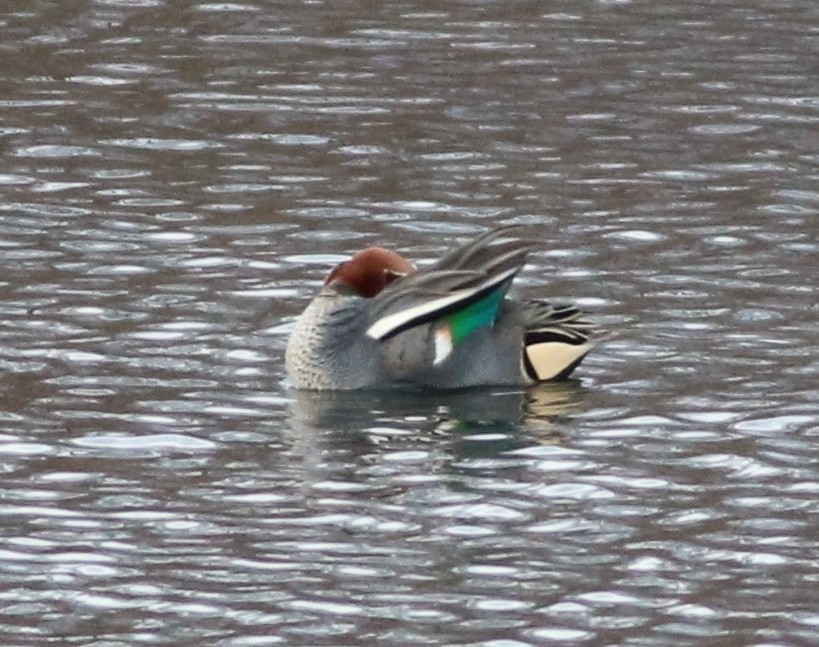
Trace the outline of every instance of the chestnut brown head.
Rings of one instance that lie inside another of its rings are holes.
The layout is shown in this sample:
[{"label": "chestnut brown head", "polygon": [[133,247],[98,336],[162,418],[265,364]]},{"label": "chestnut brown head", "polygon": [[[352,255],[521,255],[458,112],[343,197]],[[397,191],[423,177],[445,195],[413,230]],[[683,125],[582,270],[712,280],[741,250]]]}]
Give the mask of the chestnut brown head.
[{"label": "chestnut brown head", "polygon": [[325,285],[330,285],[340,291],[347,292],[366,298],[371,298],[377,295],[388,285],[395,280],[415,271],[415,267],[398,254],[390,250],[377,247],[371,247],[358,252],[348,261],[343,262],[333,269],[325,281]]}]

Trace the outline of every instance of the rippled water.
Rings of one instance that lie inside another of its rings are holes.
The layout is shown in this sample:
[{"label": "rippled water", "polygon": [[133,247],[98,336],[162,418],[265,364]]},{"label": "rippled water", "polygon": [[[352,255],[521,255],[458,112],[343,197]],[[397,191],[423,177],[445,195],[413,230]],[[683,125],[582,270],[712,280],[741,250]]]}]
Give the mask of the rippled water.
[{"label": "rippled water", "polygon": [[[818,10],[814,0],[702,3],[642,2],[214,3],[113,0],[54,2],[32,0],[1,16],[0,53],[0,369],[0,643],[10,645],[483,645],[806,645],[819,643],[819,433],[817,285],[819,155]],[[573,382],[523,391],[503,389],[419,397],[354,394],[318,397],[289,391],[283,380],[283,350],[289,326],[331,265],[366,243],[388,243],[423,261],[491,225],[525,223],[543,247],[519,279],[524,294],[575,299],[618,335],[586,360]]]}]

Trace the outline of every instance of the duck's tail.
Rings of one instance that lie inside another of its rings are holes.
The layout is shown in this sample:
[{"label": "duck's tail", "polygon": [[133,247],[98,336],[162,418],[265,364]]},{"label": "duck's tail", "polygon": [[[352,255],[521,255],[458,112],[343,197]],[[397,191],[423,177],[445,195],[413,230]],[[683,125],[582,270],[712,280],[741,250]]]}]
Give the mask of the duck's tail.
[{"label": "duck's tail", "polygon": [[534,382],[566,379],[584,358],[604,336],[604,332],[593,324],[582,319],[583,312],[573,305],[553,305],[544,301],[528,302],[529,320],[524,337],[523,364],[527,377]]}]

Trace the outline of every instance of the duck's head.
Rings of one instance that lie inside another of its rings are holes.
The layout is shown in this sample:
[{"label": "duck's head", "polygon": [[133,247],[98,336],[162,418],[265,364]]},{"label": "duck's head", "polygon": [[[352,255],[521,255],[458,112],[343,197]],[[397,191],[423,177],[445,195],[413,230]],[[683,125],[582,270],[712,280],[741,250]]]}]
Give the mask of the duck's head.
[{"label": "duck's head", "polygon": [[415,267],[396,252],[378,247],[371,247],[358,252],[349,260],[341,263],[332,270],[323,284],[343,294],[355,295],[365,298],[371,298],[377,295],[388,285],[394,281],[415,271]]}]

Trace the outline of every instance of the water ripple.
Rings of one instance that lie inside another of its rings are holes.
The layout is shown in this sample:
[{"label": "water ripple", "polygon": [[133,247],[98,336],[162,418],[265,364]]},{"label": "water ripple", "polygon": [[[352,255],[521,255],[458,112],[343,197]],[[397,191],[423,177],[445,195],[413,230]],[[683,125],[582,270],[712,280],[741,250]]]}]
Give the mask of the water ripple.
[{"label": "water ripple", "polygon": [[[1,643],[336,644],[590,645],[817,644],[816,600],[817,430],[815,293],[816,121],[813,0],[725,2],[718,17],[691,3],[600,1],[593,9],[464,2],[431,7],[280,3],[272,13],[251,2],[208,2],[184,11],[156,0],[107,0],[91,3],[31,3],[5,16],[0,134],[5,150],[0,210],[1,468]],[[333,265],[364,245],[392,245],[423,265],[492,225],[520,223],[537,248],[514,283],[519,296],[576,302],[613,333],[564,385],[445,394],[307,394],[288,391],[281,362],[292,322]]]}]

